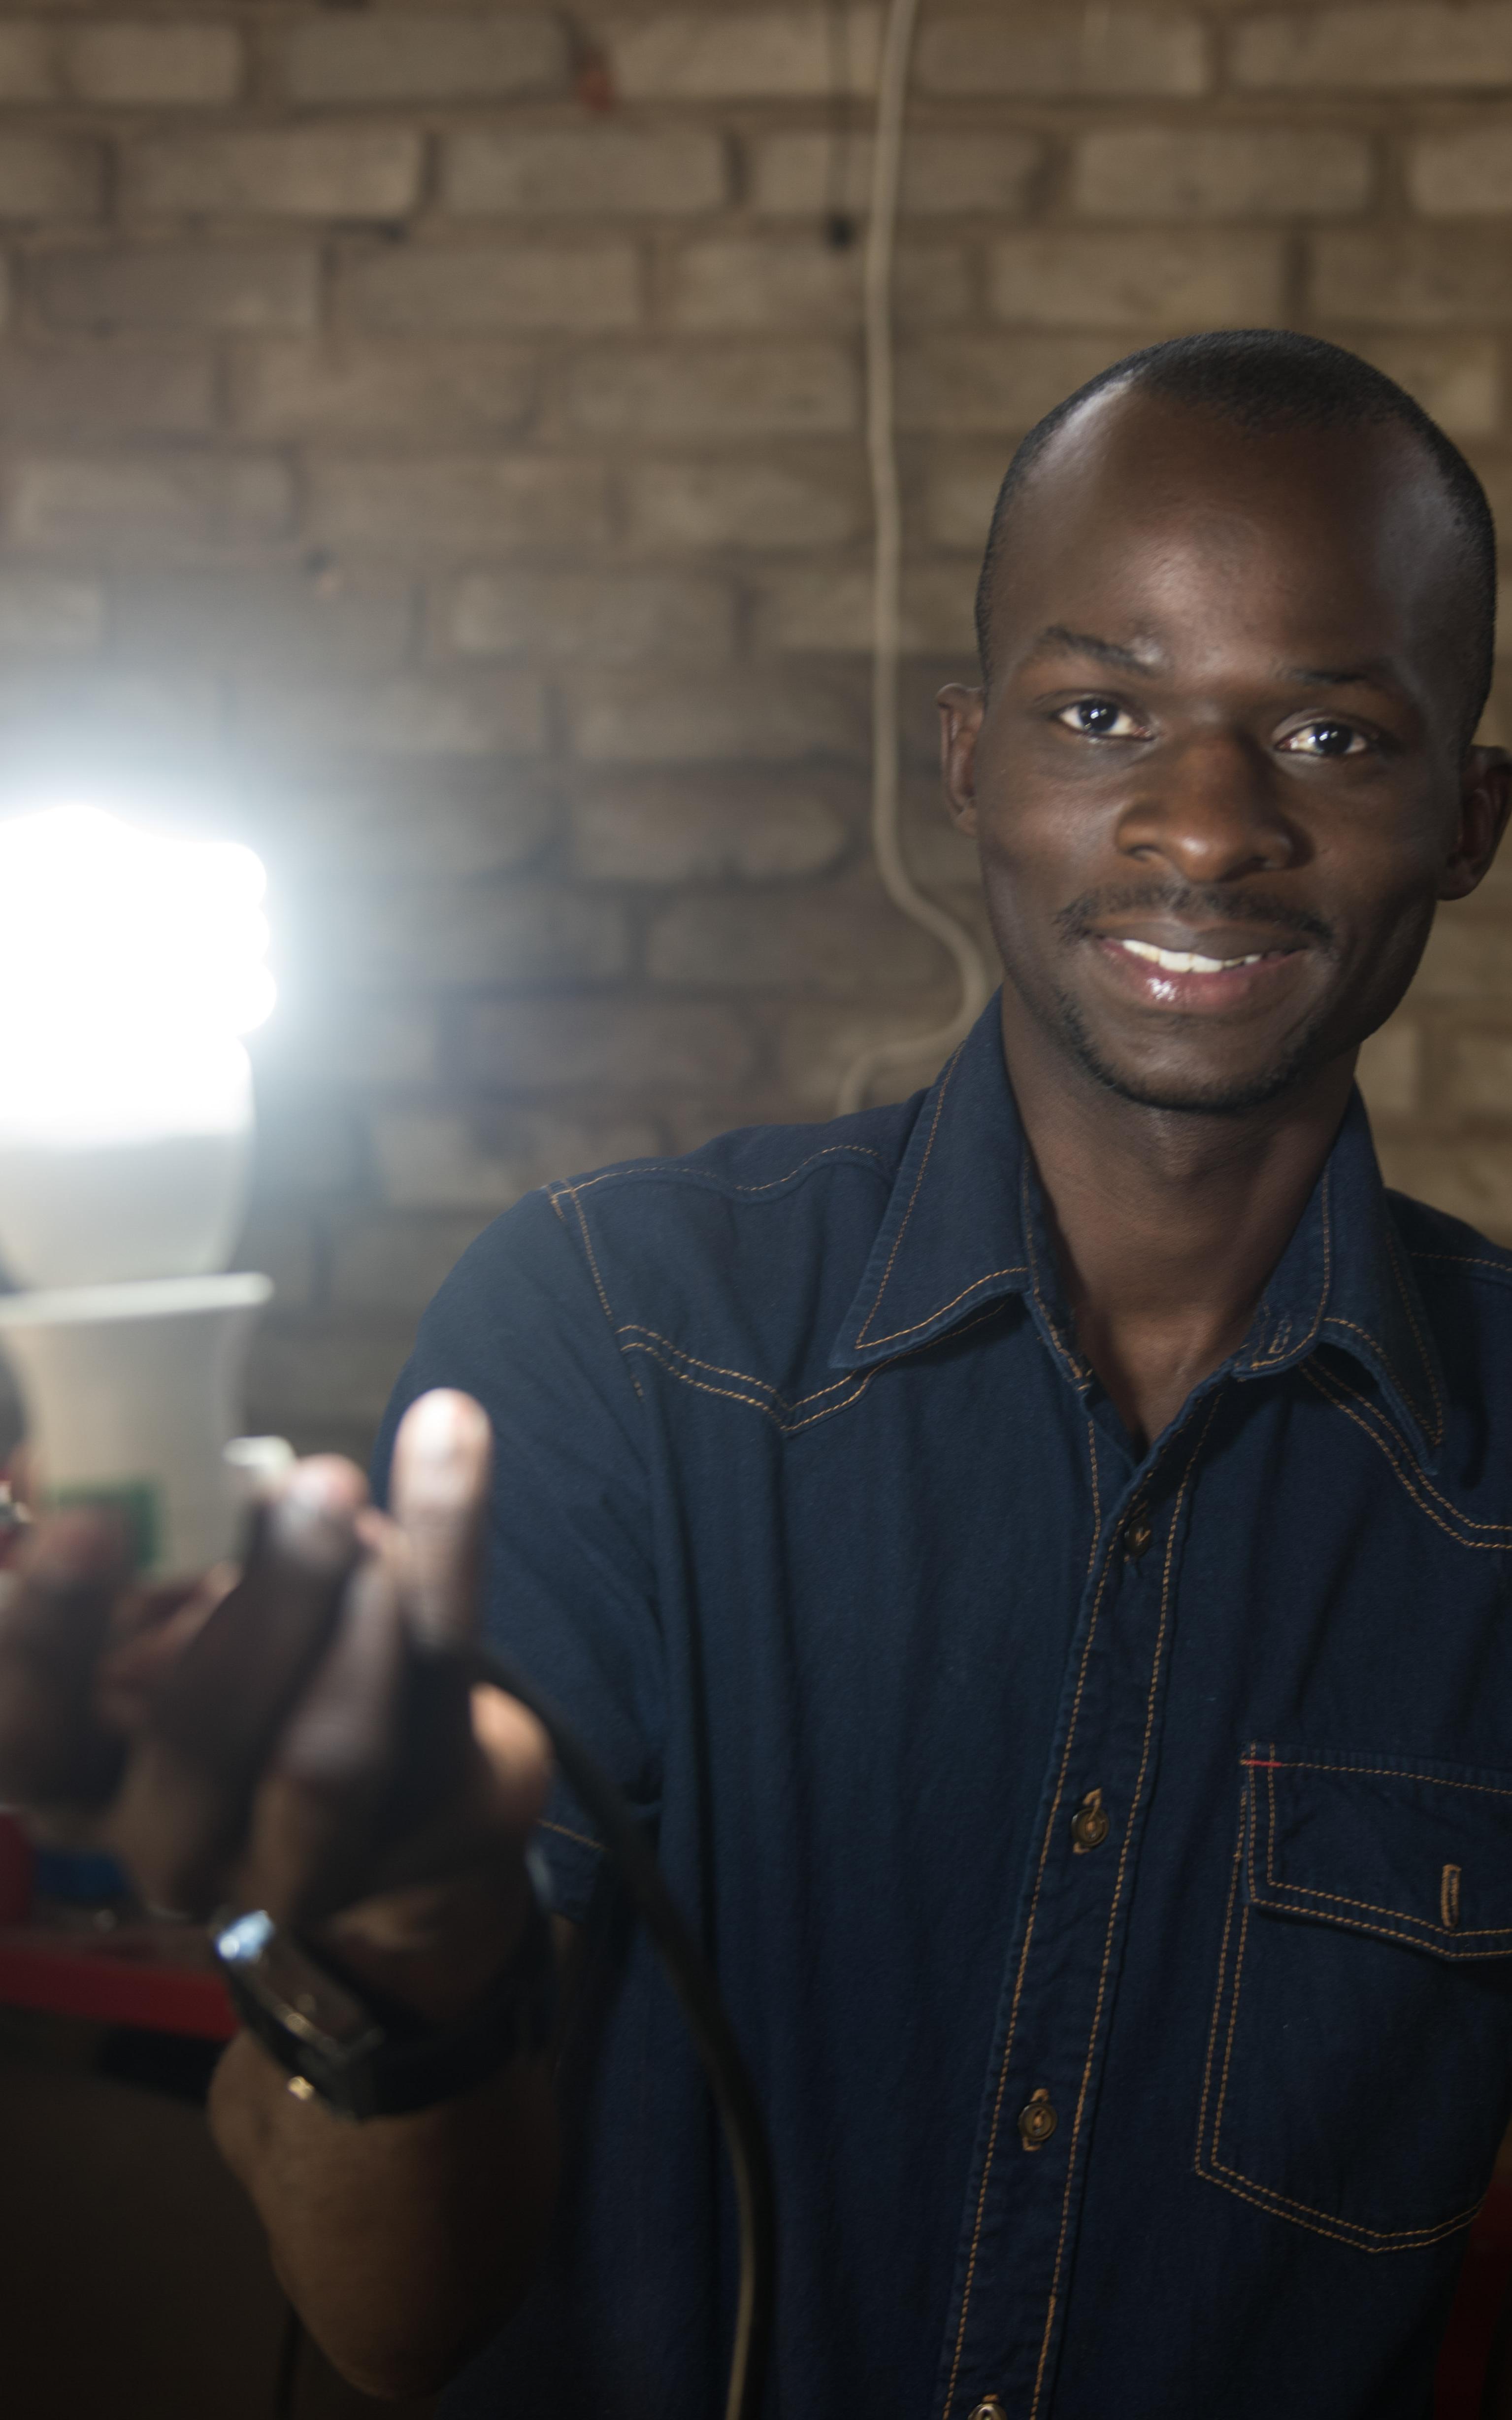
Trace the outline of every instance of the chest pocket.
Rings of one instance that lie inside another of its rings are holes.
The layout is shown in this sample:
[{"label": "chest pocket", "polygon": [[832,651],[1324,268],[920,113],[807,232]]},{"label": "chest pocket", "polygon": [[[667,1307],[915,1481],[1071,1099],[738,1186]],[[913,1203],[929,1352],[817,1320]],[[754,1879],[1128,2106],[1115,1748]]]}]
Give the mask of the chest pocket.
[{"label": "chest pocket", "polygon": [[1196,2164],[1199,2176],[1293,2223],[1372,2253],[1420,2248],[1469,2225],[1487,2188],[1512,2100],[1512,1774],[1402,1758],[1265,1745],[1248,1747],[1242,1761],[1241,1823],[1203,2082]]}]

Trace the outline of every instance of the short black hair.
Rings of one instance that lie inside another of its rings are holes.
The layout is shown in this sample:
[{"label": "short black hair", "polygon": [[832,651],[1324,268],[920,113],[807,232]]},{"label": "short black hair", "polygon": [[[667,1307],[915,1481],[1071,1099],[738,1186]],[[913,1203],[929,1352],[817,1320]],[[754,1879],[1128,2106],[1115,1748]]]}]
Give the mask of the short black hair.
[{"label": "short black hair", "polygon": [[997,495],[976,597],[977,636],[984,678],[990,680],[990,615],[1011,502],[1041,454],[1063,425],[1091,398],[1113,386],[1138,386],[1259,436],[1293,427],[1354,428],[1395,423],[1406,428],[1427,451],[1441,477],[1450,510],[1464,537],[1470,575],[1466,601],[1466,744],[1474,733],[1489,692],[1494,665],[1497,570],[1495,524],[1482,484],[1460,451],[1415,400],[1385,374],[1342,347],[1289,330],[1262,328],[1214,332],[1169,339],[1129,354],[1101,372],[1048,412],[1018,444]]}]

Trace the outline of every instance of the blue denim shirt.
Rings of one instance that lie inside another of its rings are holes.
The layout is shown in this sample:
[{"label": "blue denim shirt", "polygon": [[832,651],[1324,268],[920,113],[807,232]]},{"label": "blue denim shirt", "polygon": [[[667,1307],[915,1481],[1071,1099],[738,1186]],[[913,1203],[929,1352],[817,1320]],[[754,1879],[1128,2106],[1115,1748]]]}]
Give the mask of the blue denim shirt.
[{"label": "blue denim shirt", "polygon": [[[499,1437],[488,1623],[578,1722],[655,1830],[666,1876],[709,1948],[767,2115],[780,2195],[780,2311],[768,2411],[785,2420],[962,2420],[993,2396],[1011,2420],[1390,2420],[1427,2412],[1436,2342],[1512,2097],[1512,1259],[1455,1221],[1383,1191],[1358,1099],[1242,1345],[1141,1456],[1077,1349],[990,1011],[927,1095],[825,1126],[737,1132],[679,1160],[636,1163],[533,1194],[475,1243],[429,1311],[394,1408],[436,1382],[464,1386],[488,1405]],[[670,1993],[644,1945],[618,1925],[582,1814],[560,1793],[544,1832],[563,1907],[597,1928],[596,1977],[564,2082],[571,2138],[558,2241],[529,2305],[451,2392],[448,2414],[707,2420],[719,2410],[735,2257],[733,2211],[708,2102]]]}]

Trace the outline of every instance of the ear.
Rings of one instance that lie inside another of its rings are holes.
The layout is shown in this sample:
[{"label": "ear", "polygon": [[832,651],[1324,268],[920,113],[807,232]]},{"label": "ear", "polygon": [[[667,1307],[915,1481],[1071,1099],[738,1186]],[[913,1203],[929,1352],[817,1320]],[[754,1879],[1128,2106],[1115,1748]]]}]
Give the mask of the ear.
[{"label": "ear", "polygon": [[975,763],[978,741],[985,710],[984,690],[949,682],[939,691],[936,701],[940,721],[942,779],[949,812],[957,829],[969,837],[977,836]]},{"label": "ear", "polygon": [[1468,752],[1461,778],[1458,824],[1454,849],[1440,880],[1439,896],[1444,900],[1462,898],[1477,888],[1492,862],[1512,808],[1512,756],[1501,747],[1474,747]]}]

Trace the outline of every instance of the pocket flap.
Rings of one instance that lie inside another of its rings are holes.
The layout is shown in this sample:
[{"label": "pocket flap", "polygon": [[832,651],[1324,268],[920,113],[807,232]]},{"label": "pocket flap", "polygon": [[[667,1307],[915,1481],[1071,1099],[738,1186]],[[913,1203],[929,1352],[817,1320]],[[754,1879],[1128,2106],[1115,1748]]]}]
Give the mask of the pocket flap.
[{"label": "pocket flap", "polygon": [[1512,1955],[1512,1774],[1367,1752],[1335,1752],[1254,1743],[1243,1752],[1247,1808],[1244,1891],[1250,1905],[1401,1941],[1450,1960]]}]

